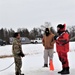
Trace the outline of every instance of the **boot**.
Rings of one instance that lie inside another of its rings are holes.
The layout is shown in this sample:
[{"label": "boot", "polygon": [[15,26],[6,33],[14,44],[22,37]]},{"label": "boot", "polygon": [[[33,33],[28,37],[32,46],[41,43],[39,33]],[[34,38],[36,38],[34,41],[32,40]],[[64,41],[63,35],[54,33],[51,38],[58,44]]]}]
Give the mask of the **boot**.
[{"label": "boot", "polygon": [[25,74],[21,74],[19,75],[23,75]]},{"label": "boot", "polygon": [[16,75],[19,75],[19,72],[16,72]]},{"label": "boot", "polygon": [[43,67],[48,67],[47,63],[46,65],[45,63]]},{"label": "boot", "polygon": [[66,69],[69,74],[70,74],[69,67],[66,68]]},{"label": "boot", "polygon": [[62,70],[57,73],[59,73],[63,72],[65,69],[64,67]]},{"label": "boot", "polygon": [[69,67],[67,67],[64,69],[65,70],[60,73],[62,74],[69,74],[70,72],[69,71]]}]

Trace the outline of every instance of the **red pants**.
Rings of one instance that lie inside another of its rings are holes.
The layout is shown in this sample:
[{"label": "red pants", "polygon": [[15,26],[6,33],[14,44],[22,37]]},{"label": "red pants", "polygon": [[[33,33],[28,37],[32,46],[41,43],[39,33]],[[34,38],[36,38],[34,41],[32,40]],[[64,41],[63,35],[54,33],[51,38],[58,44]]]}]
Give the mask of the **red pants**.
[{"label": "red pants", "polygon": [[62,64],[62,68],[70,67],[69,66],[68,58],[67,55],[67,51],[66,53],[60,52],[58,52],[59,60],[60,60]]}]

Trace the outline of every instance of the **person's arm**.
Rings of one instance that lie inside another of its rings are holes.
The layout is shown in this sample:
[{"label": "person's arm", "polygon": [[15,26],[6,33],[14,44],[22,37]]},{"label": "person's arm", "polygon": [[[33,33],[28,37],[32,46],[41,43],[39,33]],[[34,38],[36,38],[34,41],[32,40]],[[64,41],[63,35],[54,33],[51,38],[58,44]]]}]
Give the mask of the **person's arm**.
[{"label": "person's arm", "polygon": [[56,35],[53,35],[51,45],[54,45],[55,42],[54,37]]},{"label": "person's arm", "polygon": [[15,39],[13,42],[13,51],[15,55],[18,55],[21,51],[19,49],[19,45],[17,41]]},{"label": "person's arm", "polygon": [[63,45],[69,42],[69,35],[70,34],[66,33],[62,36],[64,37],[58,40],[59,43],[63,43],[61,44]]},{"label": "person's arm", "polygon": [[24,55],[22,51],[21,43],[20,43],[15,40],[13,43],[13,48],[14,50],[13,51],[15,55],[18,55],[24,57]]},{"label": "person's arm", "polygon": [[42,39],[43,46],[45,46],[44,36]]},{"label": "person's arm", "polygon": [[63,45],[69,42],[69,34],[67,33],[65,33],[62,40],[60,41],[64,44]]},{"label": "person's arm", "polygon": [[23,57],[26,55],[23,53],[21,43],[19,43],[20,51],[19,55]]}]

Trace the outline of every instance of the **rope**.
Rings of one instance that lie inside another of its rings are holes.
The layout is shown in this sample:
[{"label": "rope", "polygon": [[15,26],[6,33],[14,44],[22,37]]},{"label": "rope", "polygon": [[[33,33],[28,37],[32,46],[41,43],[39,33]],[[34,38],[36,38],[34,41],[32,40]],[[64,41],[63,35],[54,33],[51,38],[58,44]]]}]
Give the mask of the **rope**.
[{"label": "rope", "polygon": [[[14,63],[15,62],[12,63],[7,67],[1,70],[0,71],[1,72],[6,70],[10,68]],[[31,55],[34,54],[33,52]],[[39,53],[34,53],[37,54]],[[27,55],[29,55],[28,53]]]},{"label": "rope", "polygon": [[0,71],[1,72],[6,70],[10,68],[14,63],[14,61],[12,64],[5,68],[1,70]]}]

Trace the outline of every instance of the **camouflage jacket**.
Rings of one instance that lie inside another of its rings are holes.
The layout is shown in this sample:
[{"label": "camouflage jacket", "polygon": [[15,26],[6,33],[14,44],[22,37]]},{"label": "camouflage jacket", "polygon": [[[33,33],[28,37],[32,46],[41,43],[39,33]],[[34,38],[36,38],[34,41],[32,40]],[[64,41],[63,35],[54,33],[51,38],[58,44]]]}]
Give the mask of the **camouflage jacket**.
[{"label": "camouflage jacket", "polygon": [[12,45],[12,51],[13,55],[18,55],[19,53],[23,53],[22,50],[21,43],[20,39],[14,38]]}]

